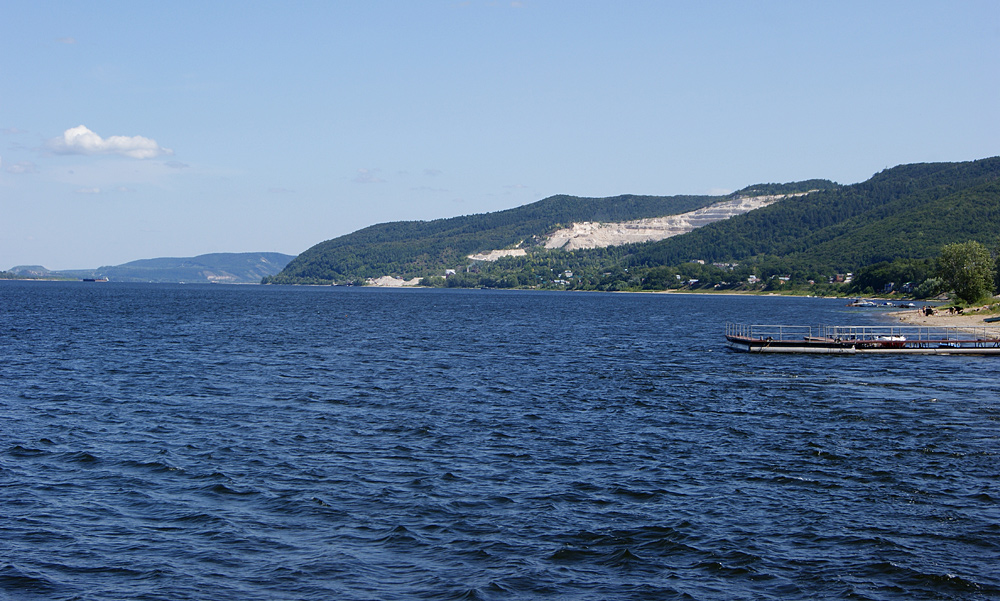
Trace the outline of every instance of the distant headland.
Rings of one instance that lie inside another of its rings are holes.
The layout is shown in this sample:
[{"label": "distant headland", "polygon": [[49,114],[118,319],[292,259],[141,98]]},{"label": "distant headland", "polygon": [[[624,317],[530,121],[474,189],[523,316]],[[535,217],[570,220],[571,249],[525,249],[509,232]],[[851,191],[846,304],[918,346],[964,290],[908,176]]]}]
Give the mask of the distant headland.
[{"label": "distant headland", "polygon": [[275,252],[255,253],[215,253],[186,258],[159,258],[138,260],[115,266],[105,266],[94,269],[53,271],[41,266],[16,266],[5,272],[0,272],[0,278],[8,279],[89,280],[98,281],[156,283],[206,283],[257,284],[264,278],[278,273],[295,257]]}]

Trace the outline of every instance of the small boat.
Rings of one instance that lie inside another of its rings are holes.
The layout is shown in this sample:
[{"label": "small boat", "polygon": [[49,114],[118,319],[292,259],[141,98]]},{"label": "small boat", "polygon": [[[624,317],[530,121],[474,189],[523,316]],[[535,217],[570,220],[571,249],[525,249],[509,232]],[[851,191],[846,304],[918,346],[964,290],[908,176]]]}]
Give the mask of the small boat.
[{"label": "small boat", "polygon": [[877,305],[873,302],[868,300],[862,299],[856,299],[846,306],[855,307],[874,307]]},{"label": "small boat", "polygon": [[734,351],[754,353],[867,354],[955,354],[1000,355],[1000,326],[960,327],[890,326],[819,326],[753,325],[728,323],[726,327],[727,346]]},{"label": "small boat", "polygon": [[93,278],[83,278],[82,281],[87,282],[107,282],[110,280],[106,277],[102,276],[103,277]]}]

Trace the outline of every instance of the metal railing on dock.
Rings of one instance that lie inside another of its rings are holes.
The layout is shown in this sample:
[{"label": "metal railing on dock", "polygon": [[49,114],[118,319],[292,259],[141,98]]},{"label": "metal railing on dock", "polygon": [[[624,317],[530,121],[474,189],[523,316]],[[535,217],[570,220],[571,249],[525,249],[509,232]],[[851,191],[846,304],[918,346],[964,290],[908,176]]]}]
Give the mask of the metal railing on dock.
[{"label": "metal railing on dock", "polygon": [[897,325],[877,326],[829,326],[825,325],[807,326],[726,323],[726,335],[759,340],[789,340],[822,339],[841,341],[872,341],[892,339],[905,340],[908,345],[937,344],[956,342],[994,344],[1000,346],[1000,326],[963,326],[959,327],[941,326],[934,327]]}]

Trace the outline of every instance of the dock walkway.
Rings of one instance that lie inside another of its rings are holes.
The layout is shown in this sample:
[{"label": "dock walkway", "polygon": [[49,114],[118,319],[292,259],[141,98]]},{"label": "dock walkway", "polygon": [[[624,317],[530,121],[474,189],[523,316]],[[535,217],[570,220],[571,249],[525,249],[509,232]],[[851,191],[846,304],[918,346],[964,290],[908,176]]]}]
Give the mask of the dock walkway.
[{"label": "dock walkway", "polygon": [[923,326],[827,326],[755,325],[726,323],[726,340],[731,349],[742,352],[769,353],[871,354],[959,354],[1000,355],[1000,326],[931,327]]}]

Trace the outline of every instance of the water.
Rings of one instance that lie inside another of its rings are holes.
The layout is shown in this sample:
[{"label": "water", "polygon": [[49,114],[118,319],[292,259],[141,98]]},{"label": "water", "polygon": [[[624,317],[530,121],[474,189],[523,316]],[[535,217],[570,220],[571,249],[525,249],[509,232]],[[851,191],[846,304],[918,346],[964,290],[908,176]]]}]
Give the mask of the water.
[{"label": "water", "polygon": [[996,358],[764,356],[730,353],[721,344],[725,321],[805,324],[878,322],[886,317],[822,299],[662,295],[0,282],[0,599],[849,599],[1000,599],[1000,363]]}]

